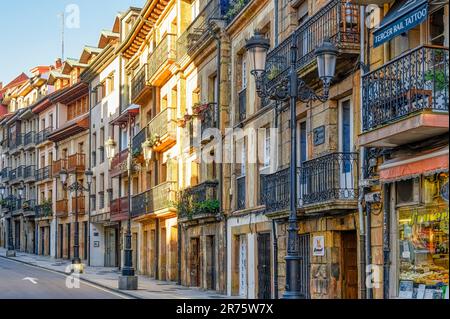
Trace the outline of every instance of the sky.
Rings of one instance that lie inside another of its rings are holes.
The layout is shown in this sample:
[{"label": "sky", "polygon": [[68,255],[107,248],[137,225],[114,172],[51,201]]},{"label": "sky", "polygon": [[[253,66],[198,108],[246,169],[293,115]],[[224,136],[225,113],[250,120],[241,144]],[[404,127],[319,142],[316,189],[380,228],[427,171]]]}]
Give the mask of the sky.
[{"label": "sky", "polygon": [[23,72],[29,75],[29,70],[38,65],[52,65],[56,59],[62,55],[61,41],[62,19],[58,14],[66,11],[65,38],[65,57],[79,58],[85,45],[97,46],[101,30],[113,28],[114,18],[117,13],[126,11],[130,6],[143,7],[145,0],[13,0],[0,0],[0,81],[5,85],[10,81]]}]

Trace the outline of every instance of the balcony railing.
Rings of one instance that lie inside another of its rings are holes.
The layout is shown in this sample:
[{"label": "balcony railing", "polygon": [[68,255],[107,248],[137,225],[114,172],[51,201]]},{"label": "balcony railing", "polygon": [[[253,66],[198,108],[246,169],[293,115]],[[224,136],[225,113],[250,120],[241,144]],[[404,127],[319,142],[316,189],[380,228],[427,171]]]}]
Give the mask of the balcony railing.
[{"label": "balcony railing", "polygon": [[13,170],[12,168],[9,172],[9,179],[10,181],[14,181],[17,177],[17,170],[15,167]]},{"label": "balcony railing", "polygon": [[16,175],[18,176],[16,176],[18,180],[22,180],[24,179],[24,175],[26,166],[22,165],[20,166],[18,166],[16,170]]},{"label": "balcony railing", "polygon": [[0,177],[2,178],[2,181],[6,181],[9,180],[9,174],[10,168],[8,167],[4,168],[3,168],[0,173]]},{"label": "balcony railing", "polygon": [[211,128],[217,128],[217,114],[216,110],[217,106],[217,103],[207,103],[209,104],[202,105],[201,108],[200,113],[199,113],[201,117],[201,129],[202,137],[206,130],[207,130]]},{"label": "balcony railing", "polygon": [[46,141],[48,140],[48,136],[50,135],[53,130],[52,126],[47,128],[41,131],[36,134],[36,144],[41,144]]},{"label": "balcony railing", "polygon": [[9,140],[9,146],[10,150],[14,150],[21,146],[23,146],[23,142],[24,134],[15,134],[17,135],[12,135]]},{"label": "balcony railing", "polygon": [[151,139],[156,136],[159,138],[159,142],[164,146],[172,142],[176,141],[176,132],[177,128],[176,115],[176,109],[172,108],[166,108],[158,114],[149,122],[148,127],[148,135]]},{"label": "balcony railing", "polygon": [[51,179],[53,175],[52,174],[52,167],[50,166],[46,166],[46,167],[39,169],[36,172],[36,181],[42,181],[47,179]]},{"label": "balcony railing", "polygon": [[58,159],[60,160],[53,161],[52,170],[53,177],[59,175],[61,171],[66,170],[67,172],[68,168],[68,160],[66,159]]},{"label": "balcony railing", "polygon": [[298,71],[315,62],[315,49],[322,44],[325,39],[329,39],[333,43],[339,48],[344,48],[348,46],[356,47],[360,44],[360,35],[359,6],[350,3],[344,0],[332,0],[304,23],[298,27],[294,34],[281,43],[268,54],[266,66],[267,77],[266,80],[269,87],[273,87],[279,80],[287,75],[290,65],[290,49],[294,36],[297,38],[297,57],[296,65]]},{"label": "balcony railing", "polygon": [[78,212],[78,214],[82,215],[86,213],[86,211],[85,206],[86,208],[85,201],[85,196],[80,196],[80,195],[77,197],[72,197],[71,202],[72,214],[75,214],[77,210]]},{"label": "balcony railing", "polygon": [[131,97],[132,101],[135,101],[141,94],[147,86],[147,82],[148,78],[147,74],[148,70],[147,64],[146,64],[141,67],[141,68],[133,78],[132,77],[131,84]]},{"label": "balcony railing", "polygon": [[357,200],[358,196],[358,153],[332,153],[303,163],[300,169],[299,190],[301,200],[300,204],[304,206],[332,201],[347,200]]},{"label": "balcony railing", "polygon": [[246,177],[244,176],[240,176],[242,177],[237,178],[237,210],[240,210],[246,208]]},{"label": "balcony railing", "polygon": [[148,191],[132,197],[132,210],[131,214],[133,218],[143,215],[156,212],[165,209],[169,209],[176,200],[177,192],[177,182],[164,182],[154,187]]},{"label": "balcony railing", "polygon": [[239,93],[239,99],[238,104],[239,102],[238,112],[237,117],[238,115],[238,121],[241,122],[245,120],[247,115],[247,109],[246,105],[247,99],[247,91],[248,90],[244,89]]},{"label": "balcony railing", "polygon": [[273,174],[267,175],[261,175],[260,198],[261,204],[266,206],[266,211],[267,213],[283,210],[288,208],[290,203],[290,169],[288,168],[279,171]]},{"label": "balcony railing", "polygon": [[36,200],[34,199],[29,200],[23,201],[22,206],[23,211],[26,212],[34,212],[36,207]]},{"label": "balcony railing", "polygon": [[78,172],[84,172],[85,170],[85,158],[86,158],[85,154],[79,153],[77,153],[72,155],[68,156],[67,164],[67,168],[69,172],[77,171]]},{"label": "balcony railing", "polygon": [[[195,208],[196,204],[199,204],[208,200],[218,200],[218,182],[214,181],[207,181],[202,183],[195,186],[188,188],[181,192],[180,197],[180,201],[185,205],[190,206],[194,214],[204,214],[204,211],[197,211]],[[180,213],[179,217],[183,218],[184,217],[188,217],[179,212]],[[215,213],[213,212],[208,212],[208,214]]]},{"label": "balcony railing", "polygon": [[208,25],[211,18],[219,18],[220,16],[219,0],[213,0],[209,1],[199,14],[192,22],[188,27],[184,33],[178,38],[177,43],[177,60],[179,60],[186,55],[193,55],[200,48],[212,38],[210,32],[208,32]]},{"label": "balcony railing", "polygon": [[112,201],[111,200],[110,209],[110,215],[111,221],[117,221],[127,219],[128,213],[128,198],[126,195],[125,197],[119,198]]},{"label": "balcony railing", "polygon": [[150,56],[148,60],[148,78],[151,79],[155,76],[157,72],[159,72],[164,64],[170,60],[175,61],[176,57],[176,35],[172,34],[166,34]]},{"label": "balcony railing", "polygon": [[25,166],[24,173],[24,179],[35,179],[36,174],[35,176],[36,171],[35,168],[36,168],[35,165],[30,165],[26,167]]},{"label": "balcony railing", "polygon": [[449,53],[448,48],[427,46],[422,46],[404,54],[379,68],[363,76],[363,131],[369,131],[405,118],[417,112],[425,110],[448,113],[449,99]]},{"label": "balcony railing", "polygon": [[126,149],[119,152],[119,153],[115,155],[111,162],[111,176],[114,177],[124,172],[125,167],[123,167],[123,163],[127,162],[128,156],[128,149]]},{"label": "balcony railing", "polygon": [[36,133],[33,131],[25,134],[24,139],[24,146],[28,146],[34,144],[36,139]]},{"label": "balcony railing", "polygon": [[68,200],[66,199],[62,199],[64,200],[60,200],[56,201],[56,216],[59,217],[64,217],[68,216]]},{"label": "balcony railing", "polygon": [[142,151],[142,144],[146,141],[148,133],[148,129],[146,125],[139,133],[138,133],[133,137],[132,146],[132,150],[133,154],[141,153]]},{"label": "balcony railing", "polygon": [[53,214],[51,206],[47,205],[36,205],[35,208],[35,218],[43,218],[52,217]]}]

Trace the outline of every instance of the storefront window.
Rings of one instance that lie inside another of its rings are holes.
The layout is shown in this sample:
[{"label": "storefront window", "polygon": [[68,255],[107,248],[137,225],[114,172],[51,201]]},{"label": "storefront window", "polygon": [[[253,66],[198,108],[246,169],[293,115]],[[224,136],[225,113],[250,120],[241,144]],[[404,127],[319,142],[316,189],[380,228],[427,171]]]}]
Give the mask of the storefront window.
[{"label": "storefront window", "polygon": [[[428,204],[409,207],[402,207],[398,209],[399,235],[398,247],[399,281],[399,290],[398,294],[400,298],[427,299],[448,299],[449,261],[449,210],[448,203],[443,197],[444,194],[439,191],[433,202]],[[443,184],[439,190],[446,188],[445,184]]]}]

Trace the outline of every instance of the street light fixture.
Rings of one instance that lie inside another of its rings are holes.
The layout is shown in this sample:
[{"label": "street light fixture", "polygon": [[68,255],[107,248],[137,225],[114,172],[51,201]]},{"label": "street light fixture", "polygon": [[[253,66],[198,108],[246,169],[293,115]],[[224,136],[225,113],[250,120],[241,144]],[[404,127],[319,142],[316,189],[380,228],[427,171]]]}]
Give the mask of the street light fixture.
[{"label": "street light fixture", "polygon": [[147,140],[140,146],[142,146],[144,157],[144,159],[148,166],[153,157],[153,147],[152,143],[148,140]]},{"label": "street light fixture", "polygon": [[81,193],[88,192],[90,188],[92,182],[92,178],[93,174],[91,170],[86,170],[85,174],[88,186],[88,188],[84,187],[82,183],[78,182],[78,175],[76,171],[74,172],[75,182],[69,186],[67,186],[69,174],[66,170],[62,170],[59,175],[63,189],[75,194],[75,222],[74,249],[74,256],[72,260],[73,271],[77,273],[82,273],[84,270],[84,266],[79,255],[79,224],[78,219],[79,215],[78,208],[78,195],[81,191]]},{"label": "street light fixture", "polygon": [[287,254],[285,259],[286,261],[286,288],[283,298],[288,299],[303,299],[307,297],[301,293],[299,282],[299,269],[300,263],[296,193],[297,195],[297,158],[296,105],[297,101],[309,102],[318,100],[324,102],[328,100],[330,85],[335,75],[336,61],[338,50],[332,43],[326,40],[316,49],[315,53],[317,61],[319,77],[323,83],[323,94],[319,95],[311,88],[307,85],[303,79],[298,76],[296,68],[297,56],[297,36],[295,32],[291,39],[289,73],[285,76],[280,76],[281,80],[271,87],[267,86],[267,74],[266,70],[267,55],[269,48],[269,42],[260,31],[255,31],[254,36],[246,42],[246,48],[250,55],[251,73],[255,78],[256,84],[256,91],[260,97],[284,102],[289,100],[290,108],[291,145],[290,168],[290,205]]},{"label": "street light fixture", "polygon": [[106,155],[109,161],[111,162],[115,155],[115,152],[117,144],[112,137],[108,137],[110,138],[105,142]]}]

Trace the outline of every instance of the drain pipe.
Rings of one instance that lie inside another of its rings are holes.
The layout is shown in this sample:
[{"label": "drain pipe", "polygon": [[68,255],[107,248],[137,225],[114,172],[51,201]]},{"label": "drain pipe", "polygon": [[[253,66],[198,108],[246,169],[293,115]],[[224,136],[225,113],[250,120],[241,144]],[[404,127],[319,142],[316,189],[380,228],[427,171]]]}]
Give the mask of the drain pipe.
[{"label": "drain pipe", "polygon": [[274,261],[273,263],[274,267],[273,271],[274,277],[274,283],[273,281],[274,289],[274,299],[278,299],[279,298],[278,293],[278,245],[277,232],[277,228],[276,230],[277,223],[275,219],[272,219],[272,229],[273,239]]},{"label": "drain pipe", "polygon": [[384,184],[384,202],[383,207],[384,205],[383,224],[383,253],[384,257],[383,266],[383,299],[389,299],[389,287],[390,265],[390,223],[391,213],[390,209],[391,209],[390,205],[391,189],[390,184]]},{"label": "drain pipe", "polygon": [[[372,264],[372,258],[371,239],[371,212],[372,210],[371,203],[366,203],[366,234],[366,266]],[[373,297],[372,291],[372,287],[368,286],[366,288],[366,299],[372,299]]]},{"label": "drain pipe", "polygon": [[[89,159],[88,164],[89,162],[89,171],[92,171],[92,115],[92,109],[93,105],[92,96],[93,91],[92,87],[92,83],[90,82],[88,87],[89,93],[88,98],[89,96],[89,103],[88,101],[89,107],[89,142],[88,140],[89,150],[88,155]],[[87,248],[88,247],[87,255],[88,259],[88,266],[92,265],[91,264],[91,208],[92,210],[91,203],[91,191],[92,189],[90,183],[88,186],[88,228]]]},{"label": "drain pipe", "polygon": [[[365,176],[365,148],[360,146],[360,163],[361,161],[360,170],[360,182],[358,204],[359,226],[359,243],[360,265],[360,299],[366,299],[365,280],[366,275],[365,252],[365,230],[364,211],[362,203],[364,199],[365,193],[365,189],[362,182]],[[361,23],[360,40],[360,66],[364,65],[365,60],[364,55],[365,35],[365,31]],[[360,9],[360,20],[364,22],[365,16],[365,8],[363,5]],[[362,94],[360,94],[360,115],[361,119],[360,123],[362,123],[362,117],[363,101]],[[360,76],[360,88],[362,91],[362,76]],[[364,72],[362,67],[360,67],[361,74]]]},{"label": "drain pipe", "polygon": [[274,47],[277,47],[279,42],[279,0],[274,0],[274,34],[275,32],[274,39]]}]

